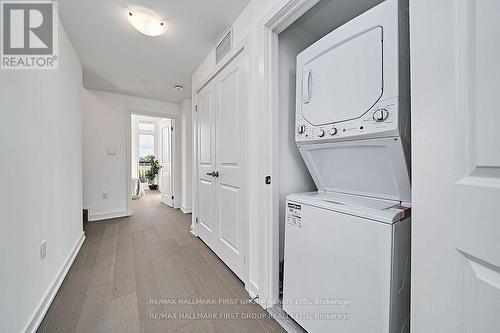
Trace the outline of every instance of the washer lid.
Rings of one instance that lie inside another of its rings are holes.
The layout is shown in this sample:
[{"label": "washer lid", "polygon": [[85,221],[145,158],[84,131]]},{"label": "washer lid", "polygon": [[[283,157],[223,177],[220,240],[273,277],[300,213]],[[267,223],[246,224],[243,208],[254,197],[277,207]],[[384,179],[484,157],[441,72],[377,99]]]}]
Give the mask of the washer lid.
[{"label": "washer lid", "polygon": [[312,59],[303,58],[308,56],[311,51],[307,50],[299,56],[299,64],[302,60],[304,64],[297,72],[302,72],[302,92],[299,91],[303,118],[313,125],[322,125],[340,122],[359,118],[374,106],[381,97],[383,93],[383,29],[380,25],[371,29],[350,37],[341,41],[325,51],[315,55]]},{"label": "washer lid", "polygon": [[[328,192],[320,191],[316,192],[298,193],[287,196],[288,203],[293,202],[300,204],[311,206],[351,215],[364,218],[389,224],[393,224],[399,221],[406,219],[410,215],[411,207],[407,206],[402,206],[398,201],[361,197],[355,195],[351,195]],[[303,207],[298,207],[292,203],[294,209],[303,209]]]}]

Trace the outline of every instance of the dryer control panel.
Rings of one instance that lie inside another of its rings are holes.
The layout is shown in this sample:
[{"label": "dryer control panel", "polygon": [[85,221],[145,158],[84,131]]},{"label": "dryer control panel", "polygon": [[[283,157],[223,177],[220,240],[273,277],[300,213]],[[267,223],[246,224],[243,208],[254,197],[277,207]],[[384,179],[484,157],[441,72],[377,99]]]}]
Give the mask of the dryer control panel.
[{"label": "dryer control panel", "polygon": [[314,125],[310,123],[299,113],[296,117],[296,121],[295,138],[298,143],[325,141],[331,142],[336,141],[344,141],[353,139],[392,136],[398,136],[398,96],[384,101],[380,101],[367,112],[359,118],[340,122],[321,125]]}]

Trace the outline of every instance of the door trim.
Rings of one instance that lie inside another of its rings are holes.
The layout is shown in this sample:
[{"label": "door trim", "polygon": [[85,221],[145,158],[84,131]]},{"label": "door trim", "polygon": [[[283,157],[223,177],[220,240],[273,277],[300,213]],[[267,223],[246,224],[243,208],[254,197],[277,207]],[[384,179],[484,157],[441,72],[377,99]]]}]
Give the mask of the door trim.
[{"label": "door trim", "polygon": [[175,159],[172,166],[173,180],[174,206],[175,209],[180,208],[181,204],[181,195],[180,191],[181,187],[180,170],[180,131],[178,128],[177,124],[180,124],[180,119],[179,115],[131,108],[125,108],[125,116],[126,156],[126,174],[125,179],[126,187],[125,200],[128,215],[132,215],[132,207],[131,186],[130,182],[131,178],[131,162],[132,164],[131,151],[132,142],[131,135],[131,115],[138,115],[171,119],[174,130],[172,138],[172,158]]},{"label": "door trim", "polygon": [[[194,236],[199,237],[197,220],[198,212],[198,160],[198,124],[197,109],[199,94],[204,87],[208,84],[226,67],[245,50],[247,59],[245,64],[244,73],[248,82],[251,75],[249,70],[250,54],[249,46],[250,44],[250,37],[246,36],[241,42],[223,57],[212,72],[193,89],[193,108],[192,112],[193,130],[193,174],[192,191],[193,195],[192,202],[192,217],[191,232]],[[250,271],[249,265],[250,261],[249,242],[249,206],[248,202],[250,197],[249,192],[250,177],[249,162],[249,136],[248,126],[246,126],[244,136],[244,149],[245,153],[242,160],[243,172],[243,193],[246,203],[243,223],[244,227],[244,242],[243,246],[244,254],[244,265],[243,272],[245,288],[251,296],[253,289],[249,279]],[[249,112],[250,85],[247,83],[246,111],[244,115],[245,124],[249,123]]]},{"label": "door trim", "polygon": [[[258,194],[259,202],[255,204],[255,208],[263,213],[256,218],[259,223],[258,228],[262,237],[255,240],[261,250],[261,254],[258,259],[261,264],[259,272],[259,298],[263,300],[259,303],[265,308],[269,308],[279,303],[279,167],[279,70],[279,34],[287,28],[320,0],[289,0],[280,2],[276,7],[269,11],[259,24],[258,41],[258,62],[259,74],[257,82],[259,101],[253,113],[252,122],[264,119],[267,125],[262,131],[262,135],[258,145],[265,161],[259,168],[259,175],[271,175],[271,184],[260,187]],[[264,179],[258,181],[264,183]]]}]

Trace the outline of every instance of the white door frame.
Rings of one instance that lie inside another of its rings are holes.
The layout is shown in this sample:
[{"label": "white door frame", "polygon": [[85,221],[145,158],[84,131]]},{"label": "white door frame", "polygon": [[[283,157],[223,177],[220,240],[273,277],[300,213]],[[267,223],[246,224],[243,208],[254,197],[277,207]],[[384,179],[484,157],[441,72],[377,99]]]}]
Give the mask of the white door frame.
[{"label": "white door frame", "polygon": [[259,143],[262,148],[265,162],[258,172],[262,175],[271,175],[271,184],[266,186],[262,192],[262,200],[258,205],[263,214],[259,219],[260,223],[259,227],[262,236],[258,241],[261,252],[260,260],[261,264],[259,297],[262,301],[261,305],[268,309],[279,302],[279,155],[279,133],[280,129],[279,118],[279,34],[321,0],[283,0],[266,15],[259,25],[258,40],[258,63],[259,73],[257,85],[259,104],[255,111],[255,121],[264,119],[261,124],[268,123]]},{"label": "white door frame", "polygon": [[[125,126],[126,136],[126,199],[127,215],[132,215],[131,179],[131,165],[132,161],[131,154],[131,115],[136,115],[154,117],[171,119],[174,129],[172,139],[172,158],[175,159],[172,168],[172,172],[174,200],[174,208],[178,208],[181,206],[180,183],[180,133],[178,124],[180,124],[178,115],[164,113],[130,108],[125,108],[126,118],[126,122]],[[155,141],[155,147],[157,144]]]},{"label": "white door frame", "polygon": [[[192,191],[193,195],[192,202],[193,209],[192,214],[192,218],[191,233],[198,238],[198,226],[196,222],[198,208],[197,204],[198,188],[197,190],[198,178],[198,135],[197,131],[198,121],[197,113],[198,97],[199,92],[213,79],[233,60],[242,52],[249,52],[249,37],[247,36],[235,47],[227,54],[223,58],[216,66],[212,72],[193,89],[193,108],[192,112],[193,134],[193,174]],[[244,282],[246,290],[250,291],[251,285],[249,278],[249,259],[250,255],[249,250],[249,221],[248,214],[244,214],[245,218],[243,222],[245,235],[243,248],[245,253],[244,275],[245,277]],[[244,196],[249,199],[249,180],[250,174],[248,166],[249,160],[249,140],[246,136],[244,151],[246,151],[242,163],[244,166]],[[249,211],[249,205],[247,204],[244,210]],[[246,75],[250,75],[247,64]],[[248,127],[244,135],[248,136]],[[247,111],[245,117],[250,118]],[[250,57],[250,53],[245,56]]]}]

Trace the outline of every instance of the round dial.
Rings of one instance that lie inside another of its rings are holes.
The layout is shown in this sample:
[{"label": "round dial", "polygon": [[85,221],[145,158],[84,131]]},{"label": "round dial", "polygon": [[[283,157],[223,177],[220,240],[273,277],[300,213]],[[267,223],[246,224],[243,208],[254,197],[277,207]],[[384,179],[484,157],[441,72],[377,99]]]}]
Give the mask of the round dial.
[{"label": "round dial", "polygon": [[329,134],[332,135],[332,136],[337,134],[338,130],[334,127],[329,130]]},{"label": "round dial", "polygon": [[386,120],[389,116],[389,114],[388,110],[384,108],[379,108],[381,109],[377,109],[373,114],[373,119],[377,122],[382,122]]},{"label": "round dial", "polygon": [[299,134],[303,134],[304,133],[306,128],[305,129],[305,125],[299,125],[297,129]]},{"label": "round dial", "polygon": [[318,133],[318,137],[323,137],[325,135],[325,131],[322,129],[320,129]]}]

